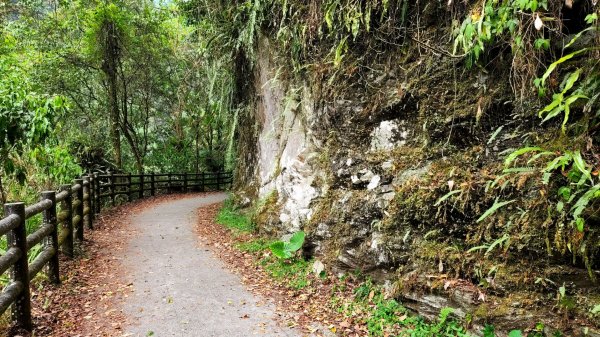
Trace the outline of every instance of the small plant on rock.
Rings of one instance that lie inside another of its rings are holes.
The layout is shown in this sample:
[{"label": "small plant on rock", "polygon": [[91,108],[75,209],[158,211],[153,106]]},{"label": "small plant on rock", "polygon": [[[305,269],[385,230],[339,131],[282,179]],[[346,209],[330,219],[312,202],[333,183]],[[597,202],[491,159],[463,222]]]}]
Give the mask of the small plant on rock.
[{"label": "small plant on rock", "polygon": [[273,255],[280,259],[289,259],[300,249],[301,249],[305,239],[305,233],[302,231],[298,231],[292,235],[289,241],[276,241],[272,243],[269,247]]}]

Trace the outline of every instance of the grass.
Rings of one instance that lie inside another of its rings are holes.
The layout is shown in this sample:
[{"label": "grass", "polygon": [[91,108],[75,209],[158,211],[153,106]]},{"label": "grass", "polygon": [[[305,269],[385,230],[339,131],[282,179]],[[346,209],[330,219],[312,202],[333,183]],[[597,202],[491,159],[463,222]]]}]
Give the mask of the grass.
[{"label": "grass", "polygon": [[243,252],[250,253],[256,253],[261,252],[267,249],[271,243],[272,241],[267,240],[263,239],[255,239],[257,240],[253,240],[245,242],[241,242],[236,244],[236,248]]},{"label": "grass", "polygon": [[438,321],[428,322],[421,317],[413,315],[394,298],[388,298],[381,286],[373,284],[371,280],[367,279],[354,289],[354,298],[349,301],[338,298],[332,293],[332,306],[347,317],[353,317],[362,316],[362,323],[366,325],[368,336],[378,337],[383,336],[429,337],[446,336],[465,337],[470,336],[462,324],[450,318],[452,311],[451,307],[442,309]]},{"label": "grass", "polygon": [[223,207],[217,216],[217,223],[235,231],[242,232],[252,232],[255,230],[255,226],[250,217],[240,212],[235,206],[231,198],[229,198],[225,203]]},{"label": "grass", "polygon": [[[285,282],[286,285],[294,289],[300,289],[304,288],[309,284],[308,275],[310,273],[311,263],[300,258],[285,260],[278,259],[272,256],[262,258],[259,263],[264,266],[266,270],[272,278],[280,282]],[[234,232],[249,233],[255,231],[255,226],[250,217],[242,212],[234,206],[231,197],[224,204],[217,216],[217,223],[222,225]],[[272,241],[262,238],[244,242],[239,242],[235,245],[240,251],[255,254],[267,250]]]}]

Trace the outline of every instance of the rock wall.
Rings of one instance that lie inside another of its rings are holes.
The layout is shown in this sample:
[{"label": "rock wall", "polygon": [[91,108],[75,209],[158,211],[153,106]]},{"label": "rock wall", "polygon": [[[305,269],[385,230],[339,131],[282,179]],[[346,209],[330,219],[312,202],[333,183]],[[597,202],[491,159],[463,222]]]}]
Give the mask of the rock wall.
[{"label": "rock wall", "polygon": [[[585,326],[592,332],[599,323],[588,311],[600,298],[600,290],[580,263],[574,265],[560,254],[548,254],[548,231],[542,233],[533,227],[545,222],[544,206],[536,203],[539,191],[523,189],[514,193],[530,195],[531,205],[509,206],[492,221],[483,223],[476,220],[494,201],[495,195],[485,192],[502,167],[507,149],[522,147],[524,132],[539,138],[544,134],[531,114],[520,115],[508,81],[510,60],[498,59],[493,77],[484,70],[468,70],[454,58],[444,56],[417,43],[391,47],[351,74],[336,80],[313,71],[302,75],[292,74],[272,39],[266,34],[260,39],[254,72],[253,127],[256,143],[246,147],[254,149],[256,167],[245,174],[245,183],[239,186],[238,197],[255,206],[260,231],[278,237],[304,229],[308,237],[303,253],[321,260],[334,272],[360,270],[389,285],[389,291],[421,314],[433,318],[443,306],[456,306],[458,316],[471,318],[476,327],[492,322],[502,329],[522,328],[538,321],[579,334]],[[544,280],[559,284],[567,282],[581,308],[579,325],[573,325],[552,303],[557,290]],[[509,247],[491,255],[467,253],[468,249],[482,242],[494,242],[510,225],[519,226]],[[430,41],[447,41],[447,32],[437,27],[423,32]],[[532,209],[527,214],[520,207]]]}]

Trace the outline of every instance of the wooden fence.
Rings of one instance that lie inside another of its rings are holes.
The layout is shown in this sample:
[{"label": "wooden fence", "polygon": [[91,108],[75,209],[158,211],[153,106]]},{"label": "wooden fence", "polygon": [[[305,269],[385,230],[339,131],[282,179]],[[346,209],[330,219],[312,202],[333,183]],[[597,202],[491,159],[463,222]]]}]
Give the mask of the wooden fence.
[{"label": "wooden fence", "polygon": [[[6,235],[7,248],[0,258],[0,276],[11,268],[10,279],[0,295],[0,316],[12,305],[11,318],[16,325],[30,331],[33,327],[31,313],[30,281],[45,267],[47,276],[51,283],[60,284],[59,252],[70,258],[74,257],[76,252],[81,251],[84,239],[84,228],[93,229],[94,216],[102,210],[103,205],[115,205],[124,201],[130,201],[162,193],[220,190],[230,188],[232,181],[232,175],[229,171],[219,173],[179,174],[103,175],[91,174],[75,180],[73,184],[61,186],[58,191],[46,191],[41,193],[41,201],[28,207],[22,202],[8,203],[4,205],[5,217],[0,220],[0,236]],[[26,220],[42,214],[42,225],[34,232],[27,235]],[[37,244],[42,244],[41,249],[33,261],[29,263],[30,252]]]}]

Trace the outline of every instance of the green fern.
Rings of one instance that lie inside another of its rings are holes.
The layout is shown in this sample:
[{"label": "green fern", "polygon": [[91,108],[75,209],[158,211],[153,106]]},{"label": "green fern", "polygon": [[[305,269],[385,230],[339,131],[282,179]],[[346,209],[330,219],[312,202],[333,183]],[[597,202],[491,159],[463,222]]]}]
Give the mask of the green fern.
[{"label": "green fern", "polygon": [[458,189],[460,190],[457,190],[451,191],[443,196],[439,199],[438,198],[437,202],[433,205],[437,207],[438,206],[443,202],[449,198],[454,195],[462,192],[462,190]]},{"label": "green fern", "polygon": [[499,202],[499,201],[497,197],[493,205],[477,220],[478,223],[484,220],[488,217],[494,213],[499,209],[503,207],[516,201],[516,200],[505,201]]},{"label": "green fern", "polygon": [[507,167],[510,166],[512,162],[513,162],[519,157],[523,155],[528,153],[533,152],[543,151],[543,149],[539,147],[523,147],[525,148],[520,148],[516,150],[509,154],[505,160],[504,164],[506,168]]}]

